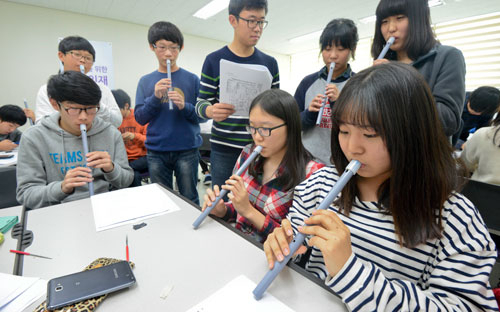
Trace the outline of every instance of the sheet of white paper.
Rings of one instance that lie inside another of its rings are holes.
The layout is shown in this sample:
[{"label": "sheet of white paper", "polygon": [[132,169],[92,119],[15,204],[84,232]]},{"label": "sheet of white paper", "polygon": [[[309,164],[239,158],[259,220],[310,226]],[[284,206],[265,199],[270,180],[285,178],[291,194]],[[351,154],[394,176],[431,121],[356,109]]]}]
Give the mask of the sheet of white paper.
[{"label": "sheet of white paper", "polygon": [[180,209],[160,188],[157,184],[149,184],[144,186],[124,189],[100,194],[91,197],[91,200],[96,228],[96,231],[101,231],[123,225],[127,224],[136,223],[139,221],[168,213],[176,211]]},{"label": "sheet of white paper", "polygon": [[0,310],[3,312],[22,311],[46,293],[47,282],[38,278],[25,277],[12,275],[3,273],[0,273]]},{"label": "sheet of white paper", "polygon": [[234,279],[221,289],[200,303],[188,310],[187,312],[231,312],[235,311],[244,312],[251,312],[255,311],[264,312],[268,311],[293,312],[293,310],[267,292],[260,301],[255,300],[252,292],[256,286],[256,284],[245,276],[241,275]]},{"label": "sheet of white paper", "polygon": [[235,111],[234,116],[244,116],[248,117],[249,113],[249,108],[252,100],[259,94],[266,90],[270,89],[272,84],[272,76],[266,66],[254,64],[240,64],[221,59],[220,62],[220,95],[219,99],[221,103],[226,103],[235,105]]},{"label": "sheet of white paper", "polygon": [[5,159],[0,159],[0,167],[3,166],[8,166],[15,165],[17,164],[18,154],[18,149],[16,148],[15,150],[8,152],[0,152],[0,155],[13,155],[13,157]]}]

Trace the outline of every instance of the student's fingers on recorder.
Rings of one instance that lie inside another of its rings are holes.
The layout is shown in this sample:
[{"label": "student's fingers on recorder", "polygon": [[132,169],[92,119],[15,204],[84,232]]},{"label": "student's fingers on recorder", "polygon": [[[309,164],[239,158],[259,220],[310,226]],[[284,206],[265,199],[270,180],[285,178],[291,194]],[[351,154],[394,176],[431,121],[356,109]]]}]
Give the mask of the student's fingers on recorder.
[{"label": "student's fingers on recorder", "polygon": [[274,261],[276,260],[280,261],[284,259],[277,240],[276,236],[278,232],[283,231],[282,228],[275,228],[275,230],[270,234],[268,236],[263,246],[268,263],[270,269],[274,268]]},{"label": "student's fingers on recorder", "polygon": [[336,101],[339,95],[339,91],[336,85],[332,84],[328,84],[326,88],[326,94],[330,101]]},{"label": "student's fingers on recorder", "polygon": [[318,94],[311,102],[309,106],[309,111],[314,112],[318,112],[320,109],[322,105],[322,102],[324,97],[322,94]]},{"label": "student's fingers on recorder", "polygon": [[220,188],[216,185],[215,185],[213,190],[209,189],[207,189],[205,194],[204,197],[204,204],[202,210],[206,209],[205,208],[213,203],[218,195],[220,194],[219,189]]},{"label": "student's fingers on recorder", "polygon": [[377,65],[389,63],[390,61],[386,59],[376,59],[375,61],[374,59],[373,65]]},{"label": "student's fingers on recorder", "polygon": [[110,156],[107,152],[103,151],[93,151],[95,152],[90,152],[86,155],[87,159],[87,165],[91,167],[95,167],[98,165],[111,160]]},{"label": "student's fingers on recorder", "polygon": [[344,241],[350,241],[350,232],[348,228],[334,212],[325,210],[318,210],[313,212],[313,216],[305,220],[306,226],[299,228],[300,232],[305,234],[318,236],[326,240],[336,237],[337,240]]},{"label": "student's fingers on recorder", "polygon": [[114,166],[110,156],[108,152],[104,151],[98,151],[96,152],[92,152],[87,154],[87,165],[90,167],[102,169],[107,172],[109,172],[113,170]]}]

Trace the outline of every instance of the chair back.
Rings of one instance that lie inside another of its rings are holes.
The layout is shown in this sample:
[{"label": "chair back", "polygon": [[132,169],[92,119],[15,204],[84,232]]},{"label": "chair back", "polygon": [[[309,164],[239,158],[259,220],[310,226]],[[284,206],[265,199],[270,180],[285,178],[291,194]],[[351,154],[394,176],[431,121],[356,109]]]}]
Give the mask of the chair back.
[{"label": "chair back", "polygon": [[473,203],[480,213],[487,227],[491,230],[500,231],[500,186],[498,185],[490,184],[473,180],[469,180],[462,191],[463,196],[464,195]]},{"label": "chair back", "polygon": [[17,185],[16,170],[16,166],[8,166],[6,167],[0,167],[0,209],[9,207],[18,206],[19,204],[16,199],[16,189]]}]

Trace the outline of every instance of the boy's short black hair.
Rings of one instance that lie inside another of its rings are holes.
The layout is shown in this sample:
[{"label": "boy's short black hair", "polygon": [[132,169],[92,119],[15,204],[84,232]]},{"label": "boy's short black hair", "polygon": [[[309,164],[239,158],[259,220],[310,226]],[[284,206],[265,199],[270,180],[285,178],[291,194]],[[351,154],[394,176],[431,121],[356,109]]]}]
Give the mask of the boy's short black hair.
[{"label": "boy's short black hair", "polygon": [[129,103],[129,108],[131,108],[130,97],[124,90],[120,89],[115,89],[117,90],[112,90],[112,93],[119,108],[122,109],[124,108],[125,104]]},{"label": "boy's short black hair", "polygon": [[489,86],[483,86],[478,88],[471,93],[469,101],[471,109],[477,112],[487,116],[492,115],[496,112],[500,104],[500,91],[496,88]]},{"label": "boy's short black hair", "polygon": [[160,21],[155,23],[149,28],[148,35],[148,40],[149,44],[153,45],[158,41],[163,39],[169,41],[176,43],[182,48],[183,46],[184,39],[182,34],[178,27],[172,23],[164,21]]},{"label": "boy's short black hair", "polygon": [[88,40],[82,37],[76,36],[69,36],[64,38],[64,39],[60,41],[58,49],[59,51],[65,54],[73,50],[81,50],[88,51],[93,57],[93,59],[94,63],[96,58],[95,53],[95,51],[93,47]]},{"label": "boy's short black hair", "polygon": [[98,85],[88,76],[77,71],[68,71],[61,74],[51,76],[48,81],[47,88],[48,97],[53,99],[59,102],[68,101],[83,105],[99,105],[101,97],[101,91]]},{"label": "boy's short black hair", "polygon": [[329,22],[323,31],[321,35],[319,40],[320,46],[322,51],[334,44],[336,46],[341,46],[352,51],[352,55],[353,59],[359,38],[357,28],[355,24],[352,20],[343,18],[338,18],[340,19],[335,19]]},{"label": "boy's short black hair", "polygon": [[9,122],[14,123],[20,126],[24,125],[26,123],[27,119],[27,118],[23,110],[23,109],[16,105],[8,104],[0,107],[0,121],[3,122]]},{"label": "boy's short black hair", "polygon": [[230,2],[228,8],[229,15],[239,16],[242,10],[257,10],[264,9],[265,11],[266,16],[268,12],[268,5],[267,0],[230,0]]}]

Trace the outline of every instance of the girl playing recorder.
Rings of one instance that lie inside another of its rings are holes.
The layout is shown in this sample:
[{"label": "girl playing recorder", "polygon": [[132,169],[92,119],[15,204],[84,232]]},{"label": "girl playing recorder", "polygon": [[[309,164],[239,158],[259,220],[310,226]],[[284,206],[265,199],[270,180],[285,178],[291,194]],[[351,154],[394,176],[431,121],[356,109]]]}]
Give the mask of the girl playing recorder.
[{"label": "girl playing recorder", "polygon": [[[312,155],[303,147],[301,139],[301,128],[299,112],[294,98],[286,92],[278,89],[271,89],[260,94],[251,103],[247,129],[252,136],[254,143],[245,147],[236,163],[233,173],[237,171],[254,149],[256,144],[263,147],[262,152],[250,165],[242,176],[232,175],[221,188],[231,191],[227,197],[232,201],[224,203],[221,199],[210,213],[216,216],[220,217],[229,222],[236,222],[236,228],[252,236],[258,241],[263,242],[267,236],[286,216],[291,205],[294,187],[324,165],[312,160]],[[204,199],[203,210],[211,205],[219,194],[219,189],[216,185],[213,190],[208,189]]]},{"label": "girl playing recorder", "polygon": [[[344,88],[333,110],[333,118],[331,147],[334,166],[321,169],[295,188],[294,201],[287,218],[269,235],[264,247],[270,268],[290,252],[288,248],[294,232],[299,231],[308,235],[307,243],[311,248],[310,258],[305,259],[305,268],[325,282],[352,311],[480,310],[494,311],[498,310],[488,279],[497,255],[495,246],[477,210],[469,200],[455,191],[460,183],[459,175],[452,151],[442,130],[432,95],[423,77],[410,66],[397,62],[370,67],[351,78]],[[360,161],[362,166],[327,211],[314,211],[352,159]],[[303,245],[298,252],[302,253],[307,249]]]}]

